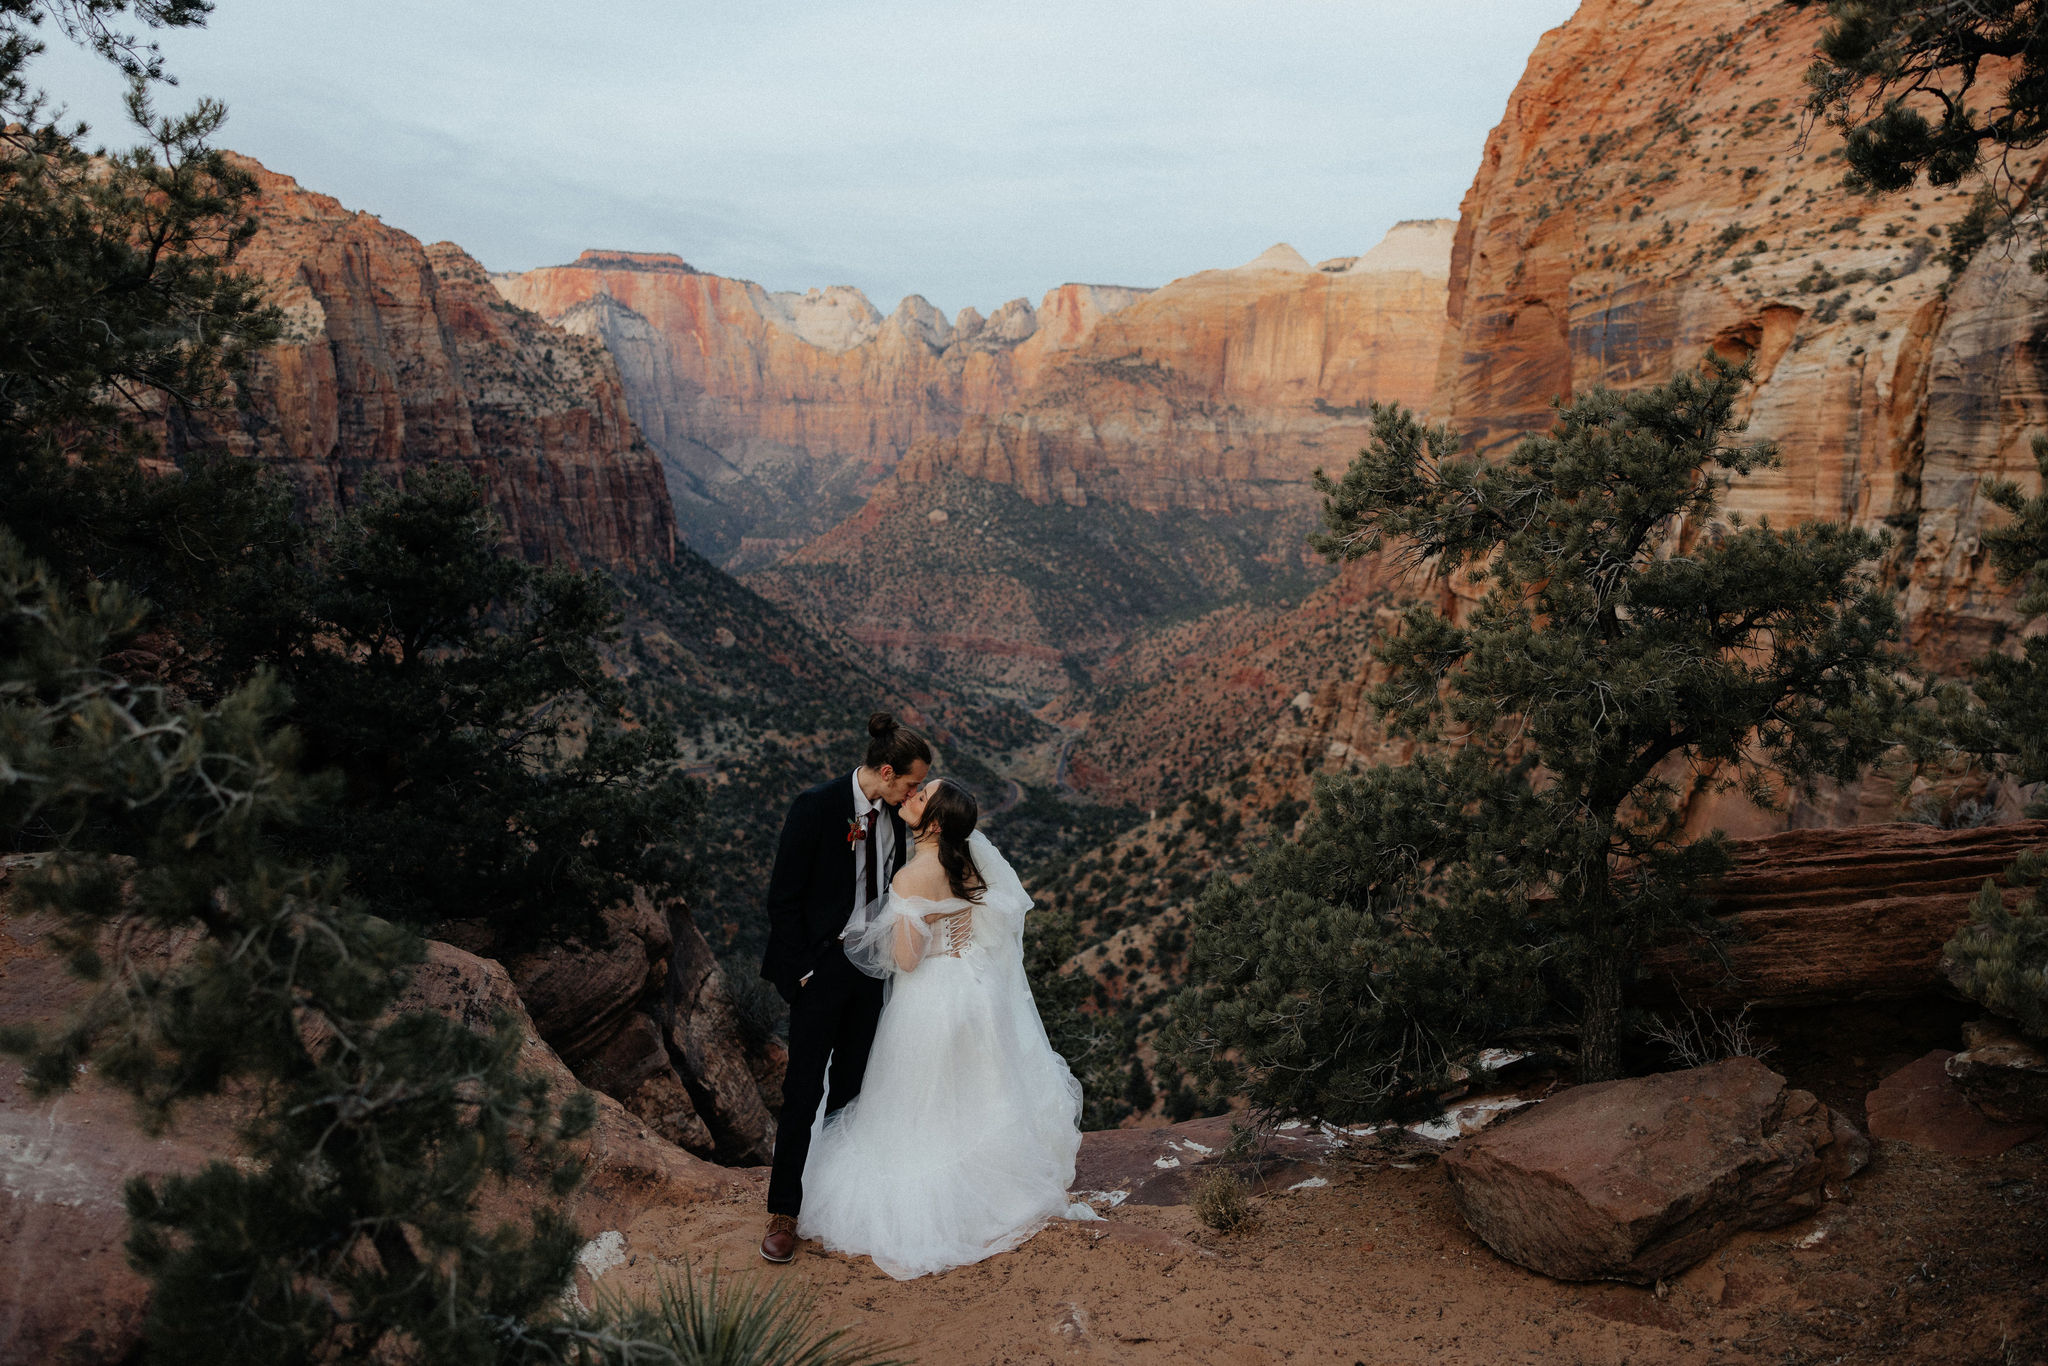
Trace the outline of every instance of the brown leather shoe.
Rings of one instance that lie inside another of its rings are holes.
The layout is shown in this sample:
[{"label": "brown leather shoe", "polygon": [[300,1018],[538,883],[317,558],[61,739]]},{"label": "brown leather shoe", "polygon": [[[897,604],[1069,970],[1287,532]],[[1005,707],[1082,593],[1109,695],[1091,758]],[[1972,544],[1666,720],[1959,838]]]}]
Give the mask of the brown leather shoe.
[{"label": "brown leather shoe", "polygon": [[770,1216],[767,1228],[760,1247],[760,1255],[770,1263],[785,1264],[793,1260],[798,1245],[797,1230],[797,1220],[792,1216],[784,1214],[775,1214]]}]

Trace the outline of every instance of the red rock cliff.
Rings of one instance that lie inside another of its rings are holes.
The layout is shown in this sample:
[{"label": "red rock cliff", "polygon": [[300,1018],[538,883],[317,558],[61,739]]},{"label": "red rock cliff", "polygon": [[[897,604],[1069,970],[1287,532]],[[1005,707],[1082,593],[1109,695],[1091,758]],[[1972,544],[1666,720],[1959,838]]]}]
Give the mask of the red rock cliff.
[{"label": "red rock cliff", "polygon": [[346,503],[373,476],[399,483],[406,469],[431,461],[458,463],[474,471],[520,552],[532,560],[609,564],[652,564],[673,558],[674,519],[660,466],[628,419],[618,371],[603,347],[506,305],[478,264],[450,242],[430,246],[248,161],[259,182],[258,233],[241,259],[266,281],[287,319],[287,337],[259,359],[247,387],[248,405],[216,426],[174,426],[173,449],[215,445],[281,466],[313,506]]},{"label": "red rock cliff", "polygon": [[1737,482],[1729,506],[1781,522],[1823,517],[1898,529],[1913,644],[1928,662],[1949,668],[1982,650],[2010,618],[1976,541],[1987,509],[1975,492],[1981,475],[2034,478],[2026,438],[2048,418],[2036,332],[2048,292],[2009,252],[1985,250],[1945,292],[1948,271],[1933,257],[1969,196],[1927,189],[1866,200],[1843,189],[1838,136],[1803,118],[1804,75],[1821,21],[1819,12],[1728,0],[1586,0],[1571,20],[1542,39],[1488,144],[1459,221],[1435,408],[1481,448],[1496,449],[1547,424],[1549,400],[1598,385],[1657,383],[1711,351],[1756,364],[1750,433],[1779,443],[1782,467]]},{"label": "red rock cliff", "polygon": [[1082,342],[1047,363],[1037,385],[1008,411],[968,420],[957,438],[921,443],[906,460],[896,481],[907,485],[956,473],[1015,486],[1035,501],[1075,503],[1102,497],[1150,509],[1266,507],[1303,500],[1310,471],[1346,465],[1364,439],[1366,401],[1378,399],[1427,408],[1443,326],[1449,222],[1401,223],[1371,253],[1312,266],[1284,244],[1237,269],[1206,271],[1176,281],[1099,323]]},{"label": "red rock cliff", "polygon": [[[2048,426],[2043,344],[2048,284],[2026,268],[2027,249],[1985,248],[1953,282],[1936,256],[1968,195],[1924,189],[1869,201],[1843,190],[1836,136],[1802,122],[1803,77],[1819,22],[1812,13],[1733,0],[1585,0],[1575,17],[1541,41],[1490,140],[1457,226],[1433,411],[1479,448],[1498,451],[1550,422],[1550,402],[1594,386],[1655,384],[1708,353],[1753,358],[1759,383],[1749,407],[1750,433],[1779,443],[1782,466],[1738,482],[1729,505],[1783,523],[1816,516],[1891,530],[1910,643],[1924,662],[1952,671],[2012,625],[2007,595],[1993,583],[1978,537],[1989,510],[1977,493],[1985,475],[2037,486],[2028,439]],[[1456,607],[1445,587],[1389,578],[1376,564],[1349,565],[1340,582],[1203,670],[1179,670],[1131,695],[1073,755],[1081,782],[1133,800],[1171,789],[1180,731],[1136,722],[1140,712],[1203,716],[1203,677],[1227,661],[1235,677],[1273,679],[1260,702],[1232,693],[1235,731],[1262,709],[1271,719],[1243,755],[1263,778],[1255,803],[1306,794],[1308,772],[1399,758],[1364,703],[1371,661],[1325,649],[1331,600],[1392,626],[1391,602],[1425,591]],[[1892,794],[1877,783],[1797,813],[1801,824],[1893,819]],[[1703,794],[1690,813],[1694,827],[1763,835],[1786,819]]]},{"label": "red rock cliff", "polygon": [[1083,339],[1098,320],[1140,297],[1142,290],[1070,284],[1047,293],[1037,310],[1019,298],[986,318],[968,308],[951,322],[919,296],[909,297],[886,319],[852,287],[774,294],[753,283],[702,273],[674,256],[588,250],[576,263],[496,278],[504,298],[608,344],[621,365],[634,417],[674,469],[691,500],[729,509],[729,524],[684,509],[719,558],[733,560],[735,537],[783,535],[799,542],[848,514],[915,441],[956,432],[966,414],[998,411],[1035,378],[1046,359]]}]

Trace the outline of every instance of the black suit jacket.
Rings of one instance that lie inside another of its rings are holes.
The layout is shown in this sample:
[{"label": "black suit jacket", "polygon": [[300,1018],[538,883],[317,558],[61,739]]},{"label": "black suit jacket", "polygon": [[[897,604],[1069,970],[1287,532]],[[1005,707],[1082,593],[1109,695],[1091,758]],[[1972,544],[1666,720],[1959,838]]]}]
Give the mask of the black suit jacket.
[{"label": "black suit jacket", "polygon": [[[803,791],[791,805],[780,836],[766,900],[770,934],[760,973],[786,1001],[793,1001],[803,976],[827,966],[848,966],[837,938],[855,909],[855,852],[846,835],[854,817],[853,776],[844,774]],[[883,890],[905,860],[909,841],[906,825],[893,807],[882,806],[894,832],[894,853],[889,865],[877,872]]]}]

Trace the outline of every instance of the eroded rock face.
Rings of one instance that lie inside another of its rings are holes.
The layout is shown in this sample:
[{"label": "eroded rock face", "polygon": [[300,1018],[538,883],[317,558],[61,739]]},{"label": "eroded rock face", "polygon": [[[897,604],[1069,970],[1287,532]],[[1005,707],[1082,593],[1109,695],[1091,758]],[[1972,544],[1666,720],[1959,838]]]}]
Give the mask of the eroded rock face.
[{"label": "eroded rock face", "polygon": [[1976,1106],[1946,1067],[1957,1055],[1948,1050],[1935,1050],[1887,1077],[1865,1099],[1872,1137],[1903,1142],[1959,1157],[1994,1157],[2048,1132],[2048,1122],[2037,1120],[2010,1122],[1994,1118]]},{"label": "eroded rock face", "polygon": [[[1461,207],[1447,295],[1448,326],[1429,409],[1475,448],[1497,454],[1551,423],[1550,403],[1602,384],[1630,389],[1661,382],[1712,354],[1753,363],[1758,384],[1745,406],[1750,436],[1778,443],[1780,466],[1735,481],[1726,505],[1783,526],[1807,518],[1841,519],[1892,537],[1909,642],[1921,663],[1951,673],[2014,625],[2009,594],[1994,583],[1981,546],[1986,476],[2036,484],[2029,438],[2048,424],[2041,349],[2048,285],[2026,267],[2035,243],[1981,251],[1952,283],[1936,255],[1969,205],[1967,191],[1924,188],[1868,199],[1842,188],[1838,137],[1802,126],[1803,78],[1823,12],[1726,0],[1588,0],[1532,54]],[[1305,767],[1339,769],[1399,755],[1363,700],[1369,666],[1355,660],[1327,671],[1301,713],[1284,717],[1246,756],[1279,786],[1306,796]],[[1798,825],[1843,825],[1889,819],[1896,807],[1882,780],[1791,806]],[[1687,828],[1764,836],[1787,822],[1699,782],[1689,794]],[[1363,564],[1350,570],[1395,597],[1434,592],[1453,613],[1470,607],[1469,589],[1404,579]],[[2014,165],[2023,184],[2039,163],[2030,153]]]},{"label": "eroded rock face", "polygon": [[[598,944],[575,940],[509,956],[505,965],[539,1033],[585,1085],[615,1099],[666,1138],[700,1155],[740,1164],[768,1161],[774,1125],[756,1071],[769,1074],[740,1031],[723,971],[681,900],[659,905],[637,890],[633,899],[604,912],[607,936]],[[469,947],[489,950],[488,930],[469,921]],[[779,1093],[779,1075],[768,1078]]]},{"label": "eroded rock face", "polygon": [[1693,1070],[1576,1087],[1463,1141],[1443,1160],[1460,1213],[1478,1236],[1503,1257],[1566,1281],[1610,1279],[1649,1284],[1692,1266],[1738,1231],[1778,1227],[1811,1213],[1868,1160],[1868,1143],[1849,1123],[1754,1059],[1736,1059]]},{"label": "eroded rock face", "polygon": [[1302,499],[1314,468],[1342,469],[1363,445],[1369,424],[1364,405],[1375,399],[1428,409],[1443,324],[1450,223],[1441,220],[1398,225],[1376,249],[1334,270],[1317,270],[1289,248],[1276,247],[1237,269],[1206,271],[1174,281],[1099,322],[1072,350],[1048,362],[1037,384],[1009,410],[968,419],[956,437],[918,444],[895,476],[902,497],[918,497],[917,485],[957,474],[1013,486],[1035,502],[1079,504],[1105,498],[1148,509],[1183,507],[1226,510]]},{"label": "eroded rock face", "polygon": [[693,540],[711,557],[733,564],[774,555],[782,536],[803,540],[846,516],[916,440],[957,432],[963,414],[998,410],[1032,380],[1047,357],[1075,344],[1099,318],[1125,306],[1145,291],[1111,286],[1067,285],[1048,293],[1036,310],[1020,299],[958,330],[921,297],[911,296],[886,318],[858,291],[844,286],[805,294],[772,293],[753,283],[699,272],[673,256],[587,251],[573,264],[496,277],[496,288],[511,302],[606,344],[619,359],[633,416],[671,470]]},{"label": "eroded rock face", "polygon": [[171,452],[214,447],[274,463],[289,475],[310,507],[346,505],[373,479],[401,484],[406,470],[431,461],[461,465],[478,477],[518,553],[536,562],[652,566],[674,557],[674,519],[658,458],[637,438],[616,367],[602,346],[506,305],[480,266],[451,242],[429,245],[246,160],[260,187],[254,213],[260,229],[240,261],[267,282],[287,321],[286,339],[259,358],[247,385],[247,406],[208,426],[175,419],[168,434]]},{"label": "eroded rock face", "polygon": [[1875,824],[1832,829],[1805,829],[1732,844],[1736,866],[1710,889],[1714,914],[1731,933],[1717,945],[1669,945],[1647,954],[1645,966],[1651,989],[1672,989],[1694,1004],[1712,1008],[1810,1006],[1862,1000],[1905,998],[1941,987],[1942,947],[1965,921],[1985,880],[1999,877],[2021,851],[2048,843],[2048,821],[2024,821],[1954,832],[1918,824]]},{"label": "eroded rock face", "polygon": [[1989,1118],[2002,1122],[2023,1124],[2048,1121],[2048,1051],[1997,1021],[1982,1021],[1966,1027],[1967,1049],[1946,1059],[1943,1069],[1973,1105]]}]

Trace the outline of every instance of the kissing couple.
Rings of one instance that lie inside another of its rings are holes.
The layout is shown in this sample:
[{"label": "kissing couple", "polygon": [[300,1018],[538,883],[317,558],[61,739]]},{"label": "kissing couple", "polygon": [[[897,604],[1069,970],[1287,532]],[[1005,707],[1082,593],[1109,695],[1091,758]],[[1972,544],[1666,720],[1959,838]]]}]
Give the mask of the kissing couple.
[{"label": "kissing couple", "polygon": [[927,740],[886,713],[876,713],[861,767],[799,793],[783,825],[766,901],[771,936],[760,971],[790,1006],[788,1062],[767,1201],[770,1216],[760,1254],[773,1263],[793,1260],[800,1238],[871,1259],[890,1276],[904,1280],[980,1260],[1018,1246],[1054,1218],[1096,1218],[1088,1206],[1068,1200],[1079,1142],[1080,1086],[1048,1041],[1023,969],[1022,933],[1031,898],[995,846],[977,831],[978,803],[960,782],[928,776],[934,755]]}]

